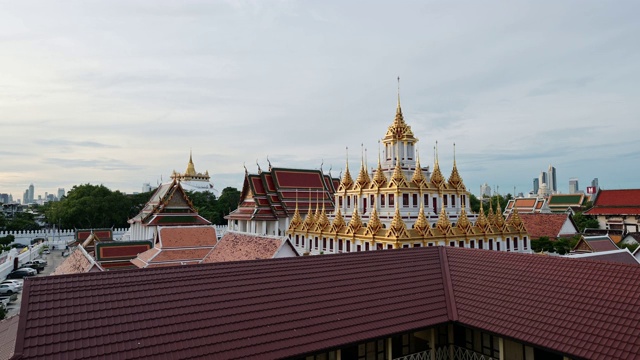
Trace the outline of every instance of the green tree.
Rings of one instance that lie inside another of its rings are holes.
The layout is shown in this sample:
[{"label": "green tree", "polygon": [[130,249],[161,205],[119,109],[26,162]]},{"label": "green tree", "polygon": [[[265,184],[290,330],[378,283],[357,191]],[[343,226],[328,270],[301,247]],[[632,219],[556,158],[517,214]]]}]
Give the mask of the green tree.
[{"label": "green tree", "polygon": [[132,208],[132,200],[124,194],[119,191],[112,191],[102,185],[96,185],[86,184],[84,185],[74,186],[63,200],[54,203],[45,210],[46,219],[50,223],[57,224],[63,228],[95,228],[126,227],[130,212]]},{"label": "green tree", "polygon": [[219,217],[218,213],[216,196],[210,192],[193,192],[191,191],[187,193],[189,198],[200,215],[213,223],[216,223],[216,221]]},{"label": "green tree", "polygon": [[6,219],[3,213],[1,211],[0,214],[0,229],[4,229],[6,225]]},{"label": "green tree", "polygon": [[536,252],[554,252],[555,250],[554,244],[549,238],[549,237],[544,236],[537,239],[535,239],[531,241],[531,249]]},{"label": "green tree", "polygon": [[583,232],[585,228],[593,228],[598,229],[599,227],[599,223],[597,219],[592,216],[586,215],[585,216],[582,212],[578,212],[572,217],[577,227],[579,232]]},{"label": "green tree", "polygon": [[470,202],[471,211],[475,213],[479,213],[480,205],[480,199],[477,198],[474,194],[470,194],[469,202]]},{"label": "green tree", "polygon": [[20,212],[15,214],[13,218],[7,221],[5,228],[6,230],[11,231],[34,230],[38,230],[42,227],[35,221],[35,215],[32,213]]},{"label": "green tree", "polygon": [[618,244],[618,246],[620,249],[624,249],[626,248],[631,252],[633,253],[640,245],[636,243],[637,244]]},{"label": "green tree", "polygon": [[569,253],[575,246],[579,240],[581,235],[577,235],[572,238],[560,238],[554,242],[554,244],[555,252],[561,255],[563,255]]},{"label": "green tree", "polygon": [[218,212],[217,219],[215,219],[214,224],[221,225],[226,224],[226,220],[223,218],[238,207],[240,199],[240,192],[238,189],[231,187],[227,187],[222,190],[221,196],[218,199],[217,210]]}]

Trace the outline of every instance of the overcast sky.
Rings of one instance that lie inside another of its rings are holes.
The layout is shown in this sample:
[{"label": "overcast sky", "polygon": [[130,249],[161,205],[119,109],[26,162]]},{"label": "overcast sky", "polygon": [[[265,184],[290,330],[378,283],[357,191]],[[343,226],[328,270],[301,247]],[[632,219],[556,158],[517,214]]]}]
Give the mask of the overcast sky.
[{"label": "overcast sky", "polygon": [[300,168],[331,168],[336,177],[345,166],[345,146],[350,148],[350,168],[359,168],[361,143],[368,148],[368,166],[375,166],[378,142],[394,118],[398,75],[401,79],[401,100],[405,119],[420,140],[418,144],[423,166],[433,164],[433,147],[438,140],[440,164],[446,177],[450,174],[455,141],[457,165],[467,187],[476,195],[484,182],[504,193],[532,191],[532,179],[551,164],[556,166],[559,190],[568,192],[568,179],[577,176],[582,190],[596,176],[602,188],[638,188],[640,150],[636,142],[640,128],[639,1],[249,1],[0,1],[0,193],[12,193],[17,200],[32,182],[38,195],[83,183],[99,184],[129,193],[141,191],[142,183],[166,180],[173,170],[185,171],[191,148],[197,172],[208,170],[217,189],[242,186],[244,162],[251,173],[256,171],[256,159],[265,170],[268,156],[273,166]]}]

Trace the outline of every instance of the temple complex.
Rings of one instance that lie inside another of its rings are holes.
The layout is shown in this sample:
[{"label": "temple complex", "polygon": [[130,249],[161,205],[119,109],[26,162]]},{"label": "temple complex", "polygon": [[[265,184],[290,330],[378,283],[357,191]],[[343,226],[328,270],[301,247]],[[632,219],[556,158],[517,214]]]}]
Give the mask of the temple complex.
[{"label": "temple complex", "polygon": [[472,214],[470,208],[470,197],[457,168],[454,149],[453,165],[449,177],[445,178],[439,165],[436,146],[432,173],[428,167],[422,167],[416,145],[418,141],[409,125],[404,121],[399,95],[395,118],[382,139],[383,155],[378,154],[377,168],[369,174],[363,155],[358,175],[353,179],[348,164],[334,195],[335,210],[316,207],[314,212],[310,204],[303,219],[301,212],[305,206],[297,205],[288,225],[287,235],[298,251],[312,254],[377,250],[408,247],[436,246],[441,245],[507,251],[520,251],[529,252],[529,238],[524,226],[515,209],[509,221],[505,219],[498,203],[495,213],[491,205],[487,215],[482,207],[479,214]]},{"label": "temple complex", "polygon": [[172,180],[179,181],[185,191],[191,191],[200,192],[205,191],[217,193],[213,185],[210,181],[210,176],[208,172],[202,173],[198,173],[195,168],[192,158],[192,153],[190,152],[189,162],[184,173],[179,173],[173,170],[171,177]]}]

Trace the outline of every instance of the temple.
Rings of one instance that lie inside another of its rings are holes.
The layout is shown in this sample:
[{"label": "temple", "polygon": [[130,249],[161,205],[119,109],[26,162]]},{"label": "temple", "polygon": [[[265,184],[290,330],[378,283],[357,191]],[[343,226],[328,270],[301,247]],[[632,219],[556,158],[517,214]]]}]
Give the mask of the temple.
[{"label": "temple", "polygon": [[346,169],[334,195],[335,209],[319,209],[317,203],[315,213],[310,205],[304,218],[301,213],[306,204],[297,204],[287,232],[289,238],[299,252],[312,254],[348,252],[442,245],[506,251],[529,251],[528,234],[516,210],[507,222],[498,203],[495,213],[491,204],[487,215],[482,207],[478,215],[470,213],[470,196],[458,171],[454,151],[453,166],[448,180],[443,174],[438,161],[437,146],[434,150],[434,164],[432,173],[428,167],[422,167],[416,145],[418,141],[409,125],[404,121],[399,95],[395,117],[382,139],[383,155],[378,154],[377,168],[369,174],[363,154],[358,175],[353,179],[347,158]]},{"label": "temple", "polygon": [[210,177],[208,171],[201,173],[196,172],[192,157],[192,153],[190,152],[189,162],[184,173],[178,173],[174,169],[170,178],[180,182],[185,191],[190,191],[201,192],[206,191],[216,193],[218,191],[214,189],[214,185],[210,181]]}]

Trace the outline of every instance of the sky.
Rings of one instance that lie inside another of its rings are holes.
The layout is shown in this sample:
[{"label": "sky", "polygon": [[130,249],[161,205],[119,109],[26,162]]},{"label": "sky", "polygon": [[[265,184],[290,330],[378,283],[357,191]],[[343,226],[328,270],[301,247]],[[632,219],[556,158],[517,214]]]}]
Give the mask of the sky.
[{"label": "sky", "polygon": [[0,1],[0,193],[10,193],[18,200],[31,183],[37,195],[86,183],[99,184],[128,193],[142,191],[142,184],[166,181],[174,169],[184,173],[191,150],[196,171],[208,171],[216,188],[242,187],[245,165],[252,174],[268,167],[267,156],[274,167],[321,168],[337,177],[345,167],[348,146],[350,169],[359,169],[362,145],[367,149],[367,166],[376,167],[378,143],[395,117],[399,77],[403,115],[417,138],[422,165],[433,165],[433,149],[437,141],[439,162],[445,176],[450,175],[455,145],[456,163],[467,188],[476,195],[484,182],[503,193],[531,192],[533,179],[551,164],[556,167],[559,191],[567,193],[569,178],[578,178],[583,191],[595,176],[603,189],[638,188],[640,151],[635,142],[640,128],[640,49],[638,45],[640,2],[636,1],[340,1]]}]

